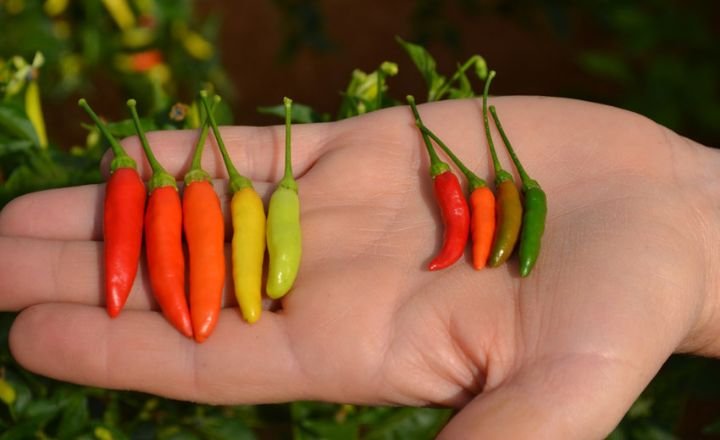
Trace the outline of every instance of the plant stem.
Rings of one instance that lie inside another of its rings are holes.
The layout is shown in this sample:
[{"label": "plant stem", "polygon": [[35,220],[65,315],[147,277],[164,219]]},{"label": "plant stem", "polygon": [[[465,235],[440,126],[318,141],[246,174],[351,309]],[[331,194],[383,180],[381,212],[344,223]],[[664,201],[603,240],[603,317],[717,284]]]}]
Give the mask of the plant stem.
[{"label": "plant stem", "polygon": [[234,193],[244,188],[252,188],[252,182],[247,178],[239,173],[232,162],[218,128],[217,123],[211,110],[207,97],[207,91],[204,90],[200,92],[200,98],[206,110],[207,116],[209,120],[215,137],[229,175],[230,183],[230,190]]},{"label": "plant stem", "polygon": [[279,184],[280,186],[285,187],[294,191],[297,192],[297,184],[293,176],[292,166],[291,145],[292,115],[292,101],[289,97],[284,97],[283,101],[285,109],[285,155],[284,174]]},{"label": "plant stem", "polygon": [[507,180],[512,180],[512,176],[506,171],[502,167],[497,156],[490,129],[487,111],[487,103],[490,84],[495,75],[495,71],[491,70],[489,73],[485,84],[483,96],[483,108],[482,110],[484,127],[492,159],[494,169],[496,176],[496,185]]},{"label": "plant stem", "polygon": [[524,190],[526,190],[534,186],[539,186],[537,182],[528,175],[516,154],[503,128],[500,120],[496,112],[496,107],[492,104],[489,108],[491,114],[505,145],[520,176]]},{"label": "plant stem", "polygon": [[[442,161],[437,154],[432,145],[428,136],[424,131],[420,130],[427,150],[430,158],[431,164],[430,171],[431,169],[431,176],[434,177],[445,172],[449,171],[449,165]],[[415,100],[412,95],[407,95],[406,99],[410,106],[414,115],[416,126],[421,127],[423,124],[416,106]]]},{"label": "plant stem", "polygon": [[136,130],[140,139],[142,147],[151,166],[152,170],[152,176],[149,182],[149,191],[151,192],[155,189],[167,186],[170,186],[177,189],[177,185],[174,177],[165,170],[156,158],[150,147],[141,124],[136,108],[136,101],[130,98],[127,102],[127,106],[129,107]]}]

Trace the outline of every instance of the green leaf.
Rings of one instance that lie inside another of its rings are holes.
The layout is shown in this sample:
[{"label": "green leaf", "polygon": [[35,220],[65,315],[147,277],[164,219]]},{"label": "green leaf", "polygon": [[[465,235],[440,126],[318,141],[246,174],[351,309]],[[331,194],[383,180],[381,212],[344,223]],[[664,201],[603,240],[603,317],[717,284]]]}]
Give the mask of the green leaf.
[{"label": "green leaf", "polygon": [[441,409],[419,408],[398,408],[393,411],[386,417],[377,424],[373,426],[369,426],[369,430],[364,437],[365,440],[389,440],[409,438],[416,439],[434,439],[452,414],[452,410]]},{"label": "green leaf", "polygon": [[628,82],[633,77],[630,68],[621,57],[616,55],[598,52],[587,51],[587,52],[580,54],[578,61],[581,67],[590,73],[599,77],[608,79],[624,83]]},{"label": "green leaf", "polygon": [[0,440],[25,440],[38,438],[36,435],[42,428],[45,422],[39,419],[28,419],[15,424],[9,429],[0,434]]},{"label": "green leaf", "polygon": [[407,42],[399,37],[396,37],[397,42],[403,47],[424,78],[428,89],[428,101],[433,101],[439,99],[437,95],[438,91],[445,85],[446,78],[438,73],[436,69],[436,63],[434,59],[426,49],[419,45]]},{"label": "green leaf", "polygon": [[75,392],[66,400],[57,432],[58,438],[76,438],[78,434],[85,430],[89,429],[89,417],[87,397],[80,392]]},{"label": "green leaf", "polygon": [[222,440],[255,440],[256,437],[251,429],[241,420],[219,417],[205,417],[203,421],[204,425],[199,429],[203,435],[203,438]]},{"label": "green leaf", "polygon": [[38,140],[34,127],[27,117],[23,109],[9,102],[0,103],[0,131],[8,135],[13,138],[30,141],[37,146]]},{"label": "green leaf", "polygon": [[26,152],[33,146],[33,142],[29,140],[20,139],[16,140],[6,140],[0,139],[0,157],[2,157],[11,154]]},{"label": "green leaf", "polygon": [[[127,119],[121,121],[106,123],[108,129],[112,135],[118,139],[122,139],[127,137],[136,136],[137,134],[135,127],[132,120]],[[140,119],[141,126],[146,132],[151,131],[159,129],[158,128],[154,120],[150,118],[145,117]]]},{"label": "green leaf", "polygon": [[720,434],[720,420],[717,420],[706,426],[702,429],[703,434],[710,435],[716,435]]}]

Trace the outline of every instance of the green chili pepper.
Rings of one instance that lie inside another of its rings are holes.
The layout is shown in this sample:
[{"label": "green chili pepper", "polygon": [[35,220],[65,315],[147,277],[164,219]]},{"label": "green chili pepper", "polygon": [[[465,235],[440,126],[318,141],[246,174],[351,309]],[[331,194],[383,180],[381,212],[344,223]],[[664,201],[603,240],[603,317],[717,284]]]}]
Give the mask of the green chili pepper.
[{"label": "green chili pepper", "polygon": [[284,97],[286,122],[285,168],[284,175],[270,200],[267,221],[267,246],[269,258],[268,275],[266,289],[268,296],[275,299],[282,297],[292,288],[297,275],[301,258],[301,246],[300,209],[297,181],[293,178],[291,156],[291,99]]},{"label": "green chili pepper", "polygon": [[529,275],[537,260],[540,250],[542,236],[544,232],[547,209],[546,195],[537,181],[531,178],[526,172],[518,158],[503,128],[494,106],[490,106],[490,111],[500,134],[522,180],[522,190],[525,202],[519,251],[520,273],[522,277]]},{"label": "green chili pepper", "polygon": [[491,71],[487,78],[483,95],[483,121],[489,148],[491,154],[496,177],[495,184],[497,188],[496,205],[496,231],[492,249],[490,254],[489,263],[490,267],[498,267],[509,258],[515,246],[520,232],[522,217],[522,207],[518,190],[511,174],[503,169],[498,159],[490,130],[487,112],[487,102],[490,84],[495,75],[495,71]]}]

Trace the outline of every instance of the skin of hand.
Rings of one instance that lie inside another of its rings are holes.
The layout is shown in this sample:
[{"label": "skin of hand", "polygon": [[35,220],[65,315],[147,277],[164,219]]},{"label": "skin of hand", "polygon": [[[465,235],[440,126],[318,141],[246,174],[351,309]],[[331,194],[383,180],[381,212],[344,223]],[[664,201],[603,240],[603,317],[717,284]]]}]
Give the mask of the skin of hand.
[{"label": "skin of hand", "polygon": [[[470,253],[449,269],[430,273],[423,268],[441,244],[441,226],[428,171],[428,158],[408,107],[398,107],[335,123],[293,127],[293,165],[299,181],[304,254],[296,285],[277,312],[267,312],[252,327],[242,320],[229,290],[215,333],[202,345],[183,337],[165,321],[150,297],[144,266],[121,316],[111,321],[102,306],[102,184],[33,193],[12,201],[0,215],[0,309],[20,311],[9,337],[13,355],[26,369],[61,380],[108,388],[139,390],[173,398],[222,404],[274,402],[305,399],[374,404],[451,406],[460,410],[439,435],[443,438],[601,438],[611,431],[664,362],[675,351],[715,357],[720,351],[718,306],[720,155],[640,116],[611,107],[559,98],[508,97],[491,99],[526,169],[543,185],[550,206],[542,252],[532,275],[521,280],[515,258],[499,269],[473,270]],[[466,100],[420,106],[423,119],[476,173],[493,181],[478,101]],[[281,127],[225,127],[222,132],[240,172],[252,178],[266,201],[282,173],[284,131]],[[188,167],[196,131],[150,133],[159,160],[179,179]],[[216,179],[225,177],[219,154],[210,139],[203,162]],[[136,139],[123,142],[137,160],[142,156]],[[216,186],[227,203],[227,186],[218,179]],[[509,168],[510,161],[501,146],[500,160]]]}]

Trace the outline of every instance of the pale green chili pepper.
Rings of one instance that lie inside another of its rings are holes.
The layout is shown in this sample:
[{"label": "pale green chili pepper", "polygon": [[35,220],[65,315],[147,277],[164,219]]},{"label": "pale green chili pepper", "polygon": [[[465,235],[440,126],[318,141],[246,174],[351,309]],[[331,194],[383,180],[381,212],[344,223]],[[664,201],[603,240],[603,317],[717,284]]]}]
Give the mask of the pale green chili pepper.
[{"label": "pale green chili pepper", "polygon": [[291,112],[292,100],[286,97],[284,99],[286,121],[285,169],[284,174],[270,200],[267,221],[267,246],[269,258],[269,262],[266,292],[269,297],[275,299],[282,297],[292,288],[297,275],[300,263],[302,250],[300,220],[300,208],[297,182],[293,179],[291,156]]}]

